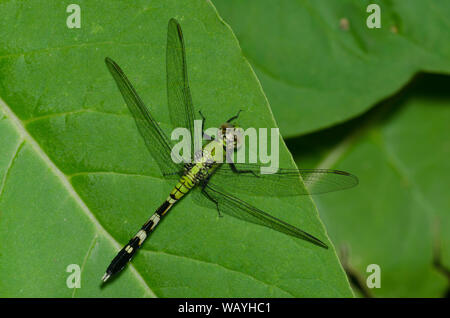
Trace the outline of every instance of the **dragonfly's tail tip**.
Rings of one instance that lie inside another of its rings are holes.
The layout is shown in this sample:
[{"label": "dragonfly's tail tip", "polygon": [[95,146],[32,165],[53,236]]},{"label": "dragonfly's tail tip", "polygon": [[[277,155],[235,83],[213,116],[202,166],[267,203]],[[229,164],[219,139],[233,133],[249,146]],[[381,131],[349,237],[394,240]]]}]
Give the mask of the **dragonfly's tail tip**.
[{"label": "dragonfly's tail tip", "polygon": [[103,279],[101,279],[103,283],[106,283],[111,276],[111,274],[107,273],[105,273],[102,278]]}]

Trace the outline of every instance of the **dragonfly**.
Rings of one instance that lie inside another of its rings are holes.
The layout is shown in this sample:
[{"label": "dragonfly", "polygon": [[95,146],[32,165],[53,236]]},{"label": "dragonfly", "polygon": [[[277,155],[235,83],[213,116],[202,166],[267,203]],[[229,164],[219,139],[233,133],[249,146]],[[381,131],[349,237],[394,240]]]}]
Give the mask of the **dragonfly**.
[{"label": "dragonfly", "polygon": [[[194,162],[175,162],[171,156],[172,146],[171,142],[153,117],[120,67],[107,56],[105,62],[132,116],[150,154],[154,158],[164,177],[169,180],[178,181],[166,199],[140,229],[118,253],[108,267],[102,278],[103,282],[120,272],[133,257],[169,210],[189,192],[194,192],[194,201],[201,205],[215,208],[222,217],[222,212],[248,222],[264,226],[288,235],[305,240],[324,248],[328,248],[324,242],[312,235],[279,219],[239,198],[230,192],[239,191],[253,195],[272,196],[292,196],[324,193],[354,187],[358,182],[357,177],[345,171],[322,169],[295,169],[279,168],[276,173],[268,174],[262,173],[261,165],[256,163],[246,163],[220,162],[213,154],[215,147],[231,148],[235,150],[239,147],[237,138],[228,138],[225,130],[238,127],[233,123],[239,116],[240,112],[230,118],[219,128],[227,138],[215,138],[206,143]],[[170,119],[174,127],[186,127],[194,137],[194,109],[188,79],[185,49],[182,29],[177,20],[173,18],[168,23],[166,54],[166,74],[167,96]],[[202,119],[202,132],[205,121],[203,114],[199,112]]]}]

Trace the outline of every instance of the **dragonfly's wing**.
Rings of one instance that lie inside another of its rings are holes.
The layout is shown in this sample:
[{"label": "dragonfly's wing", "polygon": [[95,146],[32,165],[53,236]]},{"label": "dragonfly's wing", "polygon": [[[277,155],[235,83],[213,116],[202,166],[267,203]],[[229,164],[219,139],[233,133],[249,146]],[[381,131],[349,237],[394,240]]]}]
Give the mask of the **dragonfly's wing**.
[{"label": "dragonfly's wing", "polygon": [[[168,103],[171,121],[175,128],[182,127],[187,128],[191,134],[191,139],[194,134],[194,110],[188,80],[184,43],[182,31],[178,22],[173,18],[169,20],[167,37],[166,58],[167,92]],[[194,145],[191,143],[192,149]]]},{"label": "dragonfly's wing", "polygon": [[276,173],[270,174],[261,174],[261,165],[255,164],[250,164],[236,163],[235,168],[242,173],[237,173],[232,169],[230,164],[225,163],[211,176],[215,183],[223,185],[234,190],[256,195],[273,196],[289,196],[315,194],[320,194],[355,187],[358,183],[358,178],[350,173],[338,170],[318,169],[290,169],[280,168]]},{"label": "dragonfly's wing", "polygon": [[143,102],[122,70],[112,59],[106,57],[105,62],[117,85],[129,109],[135,120],[138,129],[143,138],[148,149],[153,158],[155,159],[160,169],[164,175],[172,176],[183,169],[182,164],[178,164],[173,161],[171,157],[171,150],[170,143],[167,137],[161,129],[156,121],[152,117]]},{"label": "dragonfly's wing", "polygon": [[[210,200],[209,208],[215,206],[219,211],[220,213],[224,213],[251,223],[262,225],[291,236],[309,241],[322,247],[327,248],[327,245],[317,238],[300,229],[289,224],[279,219],[274,217],[242,200],[237,198],[226,192],[222,188],[210,182],[203,188],[202,192],[206,198]],[[202,199],[200,199],[197,194],[197,202]],[[204,205],[205,201],[200,203]]]}]

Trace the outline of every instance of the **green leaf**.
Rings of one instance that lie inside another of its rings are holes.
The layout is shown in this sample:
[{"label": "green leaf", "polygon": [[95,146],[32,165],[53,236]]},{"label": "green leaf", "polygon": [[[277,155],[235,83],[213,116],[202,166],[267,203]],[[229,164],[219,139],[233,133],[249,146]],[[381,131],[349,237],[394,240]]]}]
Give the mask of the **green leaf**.
[{"label": "green leaf", "polygon": [[[153,114],[166,132],[170,132],[165,83],[165,45],[168,19],[175,16],[182,25],[186,43],[188,68],[194,104],[207,118],[207,126],[216,127],[239,109],[244,110],[239,120],[242,127],[275,127],[267,101],[252,70],[242,55],[233,33],[207,1],[160,1],[104,1],[81,1],[82,29],[68,29],[65,24],[67,3],[42,1],[1,1],[0,7],[0,136],[0,296],[7,297],[121,297],[147,296],[172,297],[228,297],[353,296],[347,280],[323,228],[312,200],[307,197],[293,199],[245,197],[254,205],[323,239],[331,248],[327,250],[269,229],[228,217],[219,218],[215,210],[197,206],[189,195],[171,211],[125,271],[109,284],[100,289],[100,279],[111,259],[163,201],[174,184],[163,179],[154,160],[150,157],[130,115],[103,61],[108,55],[120,64]],[[82,269],[81,289],[68,289],[66,267],[77,263]],[[280,153],[283,165],[295,167],[291,156],[283,143]]]},{"label": "green leaf", "polygon": [[381,268],[381,288],[366,290],[370,295],[382,297],[443,297],[448,289],[448,275],[450,267],[450,204],[447,193],[450,183],[450,165],[448,159],[450,155],[449,133],[450,111],[449,76],[425,76],[397,97],[380,105],[363,117],[342,126],[297,140],[291,149],[310,146],[308,152],[300,150],[295,154],[298,165],[302,166],[317,161],[319,166],[334,167],[355,173],[360,179],[359,186],[340,195],[332,194],[314,199],[335,245],[346,254],[342,260],[352,275],[357,277],[364,288],[368,274],[365,270],[369,264],[378,264]]},{"label": "green leaf", "polygon": [[269,99],[274,114],[284,137],[297,136],[342,122],[363,113],[379,101],[397,92],[418,71],[450,73],[450,31],[448,20],[450,13],[450,2],[441,0],[376,1],[381,10],[381,29],[369,29],[366,25],[367,14],[366,7],[374,1],[348,0],[335,1],[325,0],[306,1],[276,0],[213,0],[219,12],[231,26],[240,42],[244,54],[255,70]]}]

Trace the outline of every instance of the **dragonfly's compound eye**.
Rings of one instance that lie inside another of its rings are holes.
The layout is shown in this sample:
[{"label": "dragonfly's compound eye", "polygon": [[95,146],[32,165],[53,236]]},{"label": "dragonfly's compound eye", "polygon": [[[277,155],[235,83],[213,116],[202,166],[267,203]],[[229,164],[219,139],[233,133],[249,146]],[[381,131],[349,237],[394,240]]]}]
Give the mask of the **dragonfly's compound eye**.
[{"label": "dragonfly's compound eye", "polygon": [[220,128],[219,131],[219,138],[223,140],[224,142],[224,146],[232,148],[234,150],[236,150],[240,148],[242,144],[243,138],[243,129],[239,127],[236,127],[228,123],[224,123]]},{"label": "dragonfly's compound eye", "polygon": [[226,146],[231,148],[234,151],[240,148],[242,144],[243,135],[241,131],[239,129],[233,128],[228,128],[225,137],[226,135]]},{"label": "dragonfly's compound eye", "polygon": [[235,149],[238,150],[242,145],[244,141],[244,132],[242,128],[238,127],[237,126],[234,130],[234,142],[233,144]]},{"label": "dragonfly's compound eye", "polygon": [[221,125],[219,131],[219,136],[222,138],[228,134],[230,130],[234,129],[234,126],[229,123],[225,123]]}]

